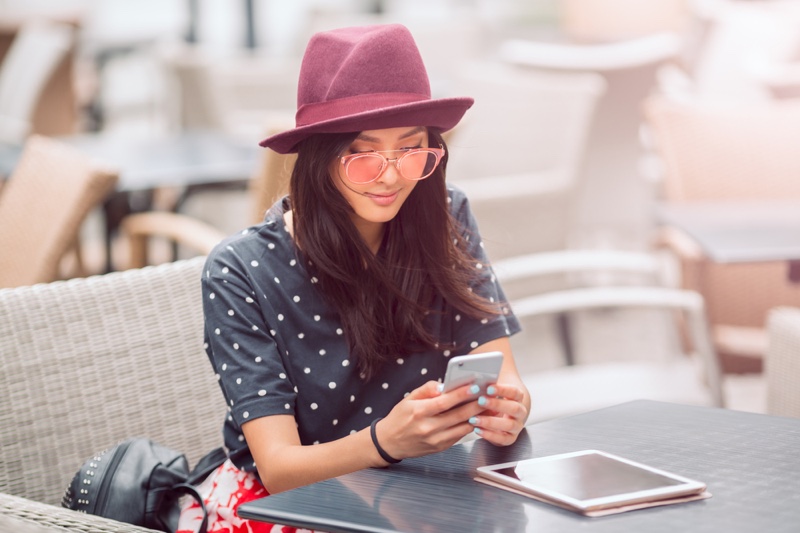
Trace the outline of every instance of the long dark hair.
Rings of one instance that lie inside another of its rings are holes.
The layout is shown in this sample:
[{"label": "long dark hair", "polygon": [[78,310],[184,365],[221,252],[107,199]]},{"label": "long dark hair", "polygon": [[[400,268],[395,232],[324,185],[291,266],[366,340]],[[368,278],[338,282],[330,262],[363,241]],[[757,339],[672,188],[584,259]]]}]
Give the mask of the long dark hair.
[{"label": "long dark hair", "polygon": [[[303,258],[326,298],[338,312],[353,356],[362,374],[369,379],[385,361],[436,345],[439,341],[423,324],[437,294],[466,315],[482,318],[498,314],[499,307],[469,290],[478,273],[449,209],[445,180],[447,153],[432,175],[417,184],[394,219],[386,223],[379,253],[373,254],[351,221],[352,207],[338,190],[330,175],[331,163],[347,149],[358,133],[314,135],[301,143],[290,183],[290,199],[293,212],[294,237]],[[429,130],[430,146],[446,145],[437,131]]]}]

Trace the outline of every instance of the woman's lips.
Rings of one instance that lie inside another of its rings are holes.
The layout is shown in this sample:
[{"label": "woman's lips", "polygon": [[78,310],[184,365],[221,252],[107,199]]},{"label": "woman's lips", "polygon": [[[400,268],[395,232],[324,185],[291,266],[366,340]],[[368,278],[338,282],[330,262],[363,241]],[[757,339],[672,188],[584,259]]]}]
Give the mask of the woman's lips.
[{"label": "woman's lips", "polygon": [[400,191],[396,191],[388,194],[383,194],[363,193],[366,197],[370,199],[377,204],[383,206],[389,205],[394,202],[398,195]]}]

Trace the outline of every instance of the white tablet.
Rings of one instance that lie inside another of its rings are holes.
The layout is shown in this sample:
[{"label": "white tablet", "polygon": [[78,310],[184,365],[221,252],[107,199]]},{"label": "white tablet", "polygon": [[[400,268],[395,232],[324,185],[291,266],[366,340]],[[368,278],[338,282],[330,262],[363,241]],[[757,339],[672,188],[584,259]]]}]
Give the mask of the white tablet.
[{"label": "white tablet", "polygon": [[701,493],[707,488],[704,483],[661,470],[598,450],[585,450],[575,452],[481,467],[477,469],[478,475],[511,488],[522,491],[549,502],[581,512],[612,508],[637,503],[656,501]]}]

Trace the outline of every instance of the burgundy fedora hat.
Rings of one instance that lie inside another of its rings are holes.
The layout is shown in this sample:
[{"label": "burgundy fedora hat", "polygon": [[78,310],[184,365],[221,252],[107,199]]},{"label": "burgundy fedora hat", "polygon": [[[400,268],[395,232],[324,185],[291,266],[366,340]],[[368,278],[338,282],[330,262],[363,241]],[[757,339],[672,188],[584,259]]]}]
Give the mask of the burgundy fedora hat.
[{"label": "burgundy fedora hat", "polygon": [[409,126],[429,126],[445,131],[454,127],[473,103],[473,98],[463,97],[432,99],[428,76],[418,49],[408,29],[399,24],[344,28],[317,33],[309,41],[302,63],[299,77],[295,128],[266,138],[259,144],[281,153],[296,152],[298,143],[311,135],[318,133],[337,133]]}]

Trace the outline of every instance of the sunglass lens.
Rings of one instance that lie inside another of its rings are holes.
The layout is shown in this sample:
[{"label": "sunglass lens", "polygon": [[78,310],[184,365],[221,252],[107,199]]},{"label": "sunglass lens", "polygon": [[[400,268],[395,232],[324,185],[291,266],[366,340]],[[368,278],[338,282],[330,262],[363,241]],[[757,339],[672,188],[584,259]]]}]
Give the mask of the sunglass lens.
[{"label": "sunglass lens", "polygon": [[380,155],[374,154],[364,154],[353,158],[349,161],[346,167],[346,172],[349,179],[354,182],[359,183],[366,183],[375,179],[381,172],[385,161]]},{"label": "sunglass lens", "polygon": [[436,167],[437,161],[436,155],[432,152],[422,151],[417,152],[410,152],[404,155],[401,161],[402,175],[408,179],[418,180],[426,177],[430,175]]}]

